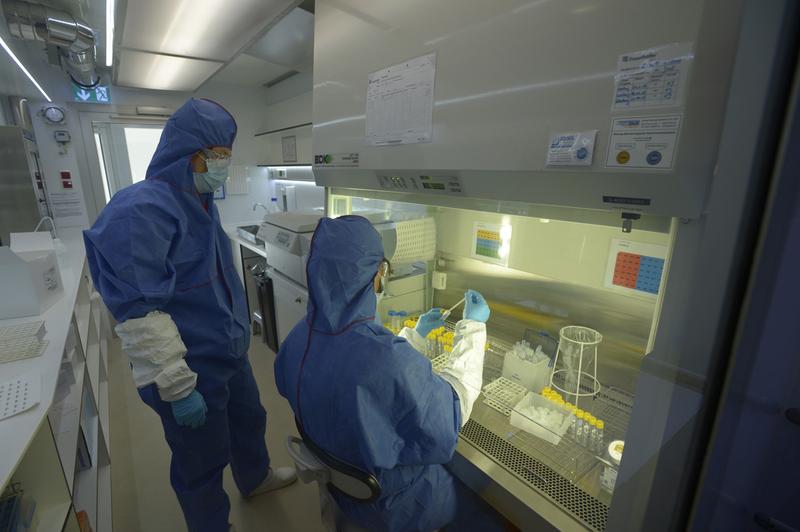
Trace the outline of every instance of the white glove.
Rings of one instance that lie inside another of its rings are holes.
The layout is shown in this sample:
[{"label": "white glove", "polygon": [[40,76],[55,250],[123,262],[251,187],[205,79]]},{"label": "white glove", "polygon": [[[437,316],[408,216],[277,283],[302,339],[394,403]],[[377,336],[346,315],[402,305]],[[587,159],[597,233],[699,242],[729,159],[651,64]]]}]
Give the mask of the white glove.
[{"label": "white glove", "polygon": [[[471,320],[462,320],[457,323],[455,330],[454,347],[449,362],[441,371],[439,375],[451,385],[459,399],[462,418],[462,426],[468,421],[474,404],[481,392],[483,381],[483,371],[486,340],[486,328],[484,323]],[[404,328],[399,335],[407,340],[417,351],[424,351],[426,344],[425,340],[416,330],[409,328]]]},{"label": "white glove", "polygon": [[187,351],[174,322],[168,314],[154,311],[141,318],[130,319],[116,326],[115,330],[122,341],[122,348],[132,363],[134,382],[139,388],[155,382],[162,400],[171,402],[187,397],[194,389],[198,375],[190,369],[183,358]]}]

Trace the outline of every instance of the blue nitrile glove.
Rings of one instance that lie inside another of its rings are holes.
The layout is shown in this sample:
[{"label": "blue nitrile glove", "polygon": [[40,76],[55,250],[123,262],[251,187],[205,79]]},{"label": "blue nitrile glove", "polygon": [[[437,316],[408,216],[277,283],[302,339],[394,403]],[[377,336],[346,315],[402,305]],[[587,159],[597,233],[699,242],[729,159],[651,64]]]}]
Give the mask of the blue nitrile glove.
[{"label": "blue nitrile glove", "polygon": [[465,306],[463,314],[463,318],[485,323],[490,318],[490,309],[483,296],[479,292],[472,290],[468,290],[465,294]]},{"label": "blue nitrile glove", "polygon": [[433,330],[446,325],[442,317],[442,308],[434,308],[420,316],[414,329],[424,338]]},{"label": "blue nitrile glove", "polygon": [[194,390],[186,397],[170,403],[174,417],[179,425],[193,428],[197,428],[201,426],[205,423],[206,419],[207,406],[203,397],[198,391]]}]

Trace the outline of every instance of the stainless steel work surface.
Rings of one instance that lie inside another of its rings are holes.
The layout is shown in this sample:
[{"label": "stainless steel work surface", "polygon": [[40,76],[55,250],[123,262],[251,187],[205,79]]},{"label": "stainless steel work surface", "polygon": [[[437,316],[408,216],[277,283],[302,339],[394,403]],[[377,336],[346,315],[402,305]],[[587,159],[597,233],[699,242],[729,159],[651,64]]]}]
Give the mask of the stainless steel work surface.
[{"label": "stainless steel work surface", "polygon": [[[486,396],[483,392],[474,405],[470,419],[461,430],[460,437],[484,454],[494,464],[500,466],[589,529],[601,531],[605,529],[612,494],[601,487],[600,477],[607,460],[603,452],[596,452],[579,444],[566,433],[557,446],[512,425],[507,416],[484,402]],[[603,387],[598,395],[581,401],[581,408],[606,422],[604,437],[605,447],[612,441],[624,438],[629,423],[633,400],[632,395],[619,389]],[[504,340],[490,337],[485,359],[483,381],[484,387],[500,377],[505,353],[510,347]],[[510,490],[509,495],[513,497],[522,495]],[[489,476],[491,471],[483,471]]]}]

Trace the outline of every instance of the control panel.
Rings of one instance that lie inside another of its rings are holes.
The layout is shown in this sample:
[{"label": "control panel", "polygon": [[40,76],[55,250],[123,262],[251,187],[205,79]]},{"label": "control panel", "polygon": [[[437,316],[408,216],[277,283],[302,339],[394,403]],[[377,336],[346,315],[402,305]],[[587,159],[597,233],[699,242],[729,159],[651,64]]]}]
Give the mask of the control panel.
[{"label": "control panel", "polygon": [[463,189],[460,178],[454,175],[446,176],[420,175],[404,175],[378,174],[378,182],[382,189],[397,191],[427,193],[452,194],[463,194]]}]

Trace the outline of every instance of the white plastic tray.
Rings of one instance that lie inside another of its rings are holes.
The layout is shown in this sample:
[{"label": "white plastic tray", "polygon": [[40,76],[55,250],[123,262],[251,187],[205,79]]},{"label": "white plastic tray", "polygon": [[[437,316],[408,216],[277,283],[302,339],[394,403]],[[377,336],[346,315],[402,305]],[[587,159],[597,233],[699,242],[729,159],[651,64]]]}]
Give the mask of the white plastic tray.
[{"label": "white plastic tray", "polygon": [[[569,427],[573,416],[566,408],[561,407],[538,394],[528,393],[511,411],[509,421],[511,425],[542,439],[554,445],[558,445]],[[541,408],[541,407],[563,414],[563,420],[559,425],[551,426],[545,426],[535,421],[523,413],[532,408]]]}]

